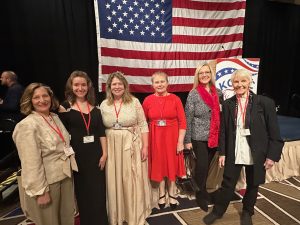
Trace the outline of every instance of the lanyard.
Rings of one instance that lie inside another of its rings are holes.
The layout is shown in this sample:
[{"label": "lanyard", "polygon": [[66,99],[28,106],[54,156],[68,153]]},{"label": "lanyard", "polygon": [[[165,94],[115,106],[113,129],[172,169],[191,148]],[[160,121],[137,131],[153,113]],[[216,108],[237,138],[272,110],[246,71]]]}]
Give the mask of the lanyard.
[{"label": "lanyard", "polygon": [[44,116],[40,114],[49,126],[58,134],[62,141],[66,144],[64,137],[61,131],[57,125],[55,121],[51,115],[51,114],[49,115],[53,121],[55,125],[55,127],[52,126]]},{"label": "lanyard", "polygon": [[160,96],[157,96],[157,98],[156,96],[157,102],[159,106],[160,107],[158,107],[160,111],[160,119],[163,119],[163,113],[166,101],[166,97],[165,99],[164,96],[162,96],[163,99],[165,100],[162,102],[159,101],[160,97],[161,98]]},{"label": "lanyard", "polygon": [[[248,106],[249,92],[247,94],[245,105],[244,104],[244,109],[243,109],[241,101],[241,97],[238,97],[237,95],[238,102],[240,109],[241,110],[243,127],[245,127],[245,121],[247,106]],[[237,112],[235,113],[237,114]],[[237,115],[236,116],[237,119]]]},{"label": "lanyard", "polygon": [[119,115],[122,105],[123,101],[121,100],[120,106],[118,111],[116,107],[115,100],[114,102],[114,106],[116,117],[116,121],[118,124],[118,119]]},{"label": "lanyard", "polygon": [[89,134],[89,129],[91,120],[90,109],[89,104],[87,101],[88,115],[89,115],[88,122],[86,122],[86,120],[80,108],[78,103],[76,101],[76,104],[80,112],[84,122],[87,132],[88,136]]}]

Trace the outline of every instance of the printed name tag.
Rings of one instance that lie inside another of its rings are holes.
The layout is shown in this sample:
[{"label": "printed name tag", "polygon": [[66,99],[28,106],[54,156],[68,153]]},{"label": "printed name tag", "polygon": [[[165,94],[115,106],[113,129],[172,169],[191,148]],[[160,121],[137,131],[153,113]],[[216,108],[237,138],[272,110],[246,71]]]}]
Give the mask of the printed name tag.
[{"label": "printed name tag", "polygon": [[113,129],[122,129],[122,125],[120,123],[116,122],[114,123],[113,124]]},{"label": "printed name tag", "polygon": [[83,143],[90,143],[94,142],[94,136],[92,135],[88,136],[84,136],[83,139]]},{"label": "printed name tag", "polygon": [[240,129],[240,132],[241,136],[247,136],[252,135],[250,133],[250,129]]},{"label": "printed name tag", "polygon": [[66,156],[70,156],[74,154],[74,151],[72,147],[71,146],[67,147],[65,145],[64,150]]},{"label": "printed name tag", "polygon": [[166,126],[166,120],[158,120],[157,122],[157,126]]}]

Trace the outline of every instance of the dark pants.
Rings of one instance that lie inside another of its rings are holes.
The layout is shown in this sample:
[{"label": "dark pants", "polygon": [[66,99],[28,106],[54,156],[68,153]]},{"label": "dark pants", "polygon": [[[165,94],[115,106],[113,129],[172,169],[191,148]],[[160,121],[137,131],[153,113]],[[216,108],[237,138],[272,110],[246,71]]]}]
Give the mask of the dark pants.
[{"label": "dark pants", "polygon": [[207,141],[198,141],[192,140],[193,149],[195,154],[197,158],[196,161],[195,176],[195,180],[200,190],[196,195],[197,198],[204,198],[208,201],[208,194],[206,188],[206,183],[208,174],[209,166],[215,154],[216,150],[215,148],[209,148],[207,145]]},{"label": "dark pants", "polygon": [[[215,204],[213,209],[213,213],[219,216],[223,215],[227,209],[230,202],[234,194],[235,188],[241,172],[243,165],[234,165],[234,169],[229,172],[225,169],[222,183],[221,188],[218,193],[216,199]],[[242,200],[243,204],[243,211],[247,211],[251,216],[254,214],[254,204],[255,206],[258,190],[258,185],[253,185],[253,166],[245,166],[246,174],[246,181],[247,185],[246,192]]]}]

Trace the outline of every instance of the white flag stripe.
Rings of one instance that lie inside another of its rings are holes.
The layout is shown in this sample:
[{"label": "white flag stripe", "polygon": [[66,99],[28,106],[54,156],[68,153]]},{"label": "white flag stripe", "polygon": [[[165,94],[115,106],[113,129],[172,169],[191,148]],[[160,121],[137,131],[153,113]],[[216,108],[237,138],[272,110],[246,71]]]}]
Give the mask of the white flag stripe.
[{"label": "white flag stripe", "polygon": [[124,50],[142,51],[157,52],[213,52],[217,52],[225,49],[226,50],[240,48],[242,47],[242,41],[230,42],[226,43],[206,44],[185,44],[177,43],[179,44],[159,43],[145,43],[129,41],[123,41],[112,39],[106,39],[102,38],[101,41],[101,47],[112,48],[116,48]]},{"label": "white flag stripe", "polygon": [[234,18],[243,17],[245,16],[245,9],[236,10],[224,11],[215,11],[201,10],[197,10],[178,8],[173,8],[173,12],[172,13],[173,17],[178,17],[196,19],[223,19],[230,19]]},{"label": "white flag stripe", "polygon": [[107,65],[111,65],[120,67],[139,68],[153,69],[158,68],[156,69],[169,68],[196,68],[197,65],[201,62],[212,60],[213,59],[203,60],[146,60],[130,59],[118,58],[108,57],[102,56],[102,66]]},{"label": "white flag stripe", "polygon": [[[129,84],[137,84],[150,85],[152,84],[151,79],[151,77],[147,76],[131,76],[127,74],[126,75],[126,80],[127,80]],[[168,76],[169,84],[189,84],[193,83],[194,76]],[[101,77],[101,81],[105,83],[107,81],[109,74],[103,74]]]},{"label": "white flag stripe", "polygon": [[173,34],[176,35],[182,35],[199,36],[200,33],[202,37],[203,36],[210,36],[229,35],[239,33],[243,33],[244,27],[245,26],[241,25],[239,26],[224,27],[216,28],[209,28],[203,27],[201,28],[189,27],[173,26]]}]

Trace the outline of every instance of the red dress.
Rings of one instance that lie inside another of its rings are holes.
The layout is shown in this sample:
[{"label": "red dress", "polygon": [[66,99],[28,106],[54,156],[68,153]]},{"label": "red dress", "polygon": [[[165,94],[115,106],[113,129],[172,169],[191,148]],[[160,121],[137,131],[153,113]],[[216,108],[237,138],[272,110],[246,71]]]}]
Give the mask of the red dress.
[{"label": "red dress", "polygon": [[[149,123],[149,152],[148,156],[149,172],[149,176],[151,180],[158,182],[162,181],[165,176],[171,181],[176,181],[176,176],[181,177],[186,175],[184,163],[183,154],[177,154],[177,145],[179,133],[179,129],[186,129],[186,120],[184,110],[180,98],[173,94],[170,94],[166,96],[157,96],[153,94],[145,98],[143,105],[145,115]],[[158,122],[164,120],[167,126],[159,126]]]}]

